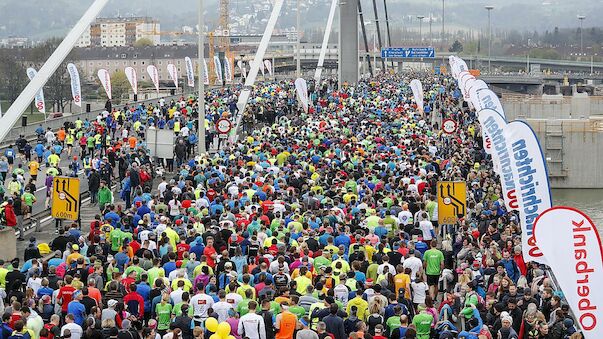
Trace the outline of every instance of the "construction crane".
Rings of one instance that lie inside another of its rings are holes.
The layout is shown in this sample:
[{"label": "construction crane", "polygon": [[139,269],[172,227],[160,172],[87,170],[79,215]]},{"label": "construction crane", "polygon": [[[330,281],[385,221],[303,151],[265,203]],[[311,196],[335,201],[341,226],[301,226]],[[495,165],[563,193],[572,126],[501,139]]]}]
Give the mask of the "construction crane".
[{"label": "construction crane", "polygon": [[[220,0],[219,9],[219,18],[218,27],[215,31],[207,33],[209,50],[208,74],[210,79],[210,83],[215,83],[216,79],[216,74],[213,60],[215,55],[217,54],[222,62],[227,59],[233,64],[234,55],[230,49],[229,11],[229,0]],[[146,35],[167,35],[172,36],[195,35],[199,33],[174,32],[158,31],[155,22],[151,31],[139,33]]]},{"label": "construction crane", "polygon": [[217,31],[208,33],[209,39],[209,54],[210,62],[208,66],[209,70],[208,71],[210,78],[210,83],[215,83],[216,79],[214,62],[212,61],[217,53],[222,63],[226,58],[232,64],[233,55],[230,50],[230,41],[229,18],[229,0],[220,0],[219,9],[220,16]]}]

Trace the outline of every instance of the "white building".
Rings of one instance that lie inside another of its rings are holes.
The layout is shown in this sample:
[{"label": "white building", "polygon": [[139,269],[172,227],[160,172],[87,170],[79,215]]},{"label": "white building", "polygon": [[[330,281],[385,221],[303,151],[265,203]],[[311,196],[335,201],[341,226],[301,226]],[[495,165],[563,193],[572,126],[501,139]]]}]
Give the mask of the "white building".
[{"label": "white building", "polygon": [[117,18],[98,18],[82,35],[78,41],[77,47],[118,47],[133,46],[136,41],[145,38],[150,40],[154,46],[160,44],[160,25],[157,20],[147,17],[131,17],[125,18],[119,17]]}]

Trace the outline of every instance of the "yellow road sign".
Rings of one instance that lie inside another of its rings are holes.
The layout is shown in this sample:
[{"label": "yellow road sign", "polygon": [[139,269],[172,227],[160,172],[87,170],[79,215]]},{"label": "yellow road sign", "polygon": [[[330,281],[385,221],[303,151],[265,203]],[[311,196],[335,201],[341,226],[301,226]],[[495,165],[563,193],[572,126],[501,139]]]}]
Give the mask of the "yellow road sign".
[{"label": "yellow road sign", "polygon": [[455,224],[459,218],[462,218],[466,216],[466,207],[467,203],[466,194],[466,182],[457,182],[445,181],[437,183],[438,195],[438,223],[441,225],[445,225]]},{"label": "yellow road sign", "polygon": [[52,203],[51,212],[52,216],[57,219],[76,220],[78,219],[80,210],[80,182],[78,178],[62,177],[55,177],[53,180]]}]

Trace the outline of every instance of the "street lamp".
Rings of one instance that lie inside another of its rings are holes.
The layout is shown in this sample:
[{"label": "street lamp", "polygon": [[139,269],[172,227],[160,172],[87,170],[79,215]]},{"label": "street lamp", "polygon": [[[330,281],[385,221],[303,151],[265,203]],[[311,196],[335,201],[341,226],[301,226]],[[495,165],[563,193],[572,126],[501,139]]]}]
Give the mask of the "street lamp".
[{"label": "street lamp", "polygon": [[443,53],[444,50],[444,45],[445,19],[445,0],[442,0],[442,23],[441,40],[441,44],[440,48]]},{"label": "street lamp", "polygon": [[203,155],[207,152],[206,148],[205,114],[204,79],[203,80],[204,69],[204,16],[203,12],[204,8],[203,4],[204,0],[199,0],[198,13],[198,67],[199,72],[198,87],[199,92],[198,99],[198,147],[199,155]]},{"label": "street lamp", "polygon": [[488,29],[489,33],[488,44],[488,73],[491,73],[491,49],[492,35],[491,16],[491,12],[493,8],[494,10],[494,6],[490,5],[488,5],[484,7],[488,12]]},{"label": "street lamp", "polygon": [[580,55],[582,58],[583,54],[583,22],[586,18],[586,16],[582,15],[578,15],[577,17],[580,21]]},{"label": "street lamp", "polygon": [[418,15],[416,16],[419,21],[419,29],[420,41],[420,45],[422,45],[422,20],[426,17],[422,15]]},{"label": "street lamp", "polygon": [[301,36],[299,30],[301,26],[301,17],[299,11],[299,0],[297,0],[295,13],[296,15],[296,21],[295,27],[297,38],[295,44],[295,48],[297,48],[296,56],[297,58],[296,67],[296,71],[295,73],[298,78],[301,76],[301,59],[300,55],[301,41]]}]

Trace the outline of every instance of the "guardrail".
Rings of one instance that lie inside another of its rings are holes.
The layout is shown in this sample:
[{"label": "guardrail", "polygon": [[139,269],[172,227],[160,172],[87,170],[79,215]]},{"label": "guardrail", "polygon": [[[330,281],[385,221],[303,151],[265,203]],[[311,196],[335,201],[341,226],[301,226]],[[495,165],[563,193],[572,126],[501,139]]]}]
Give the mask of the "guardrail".
[{"label": "guardrail", "polygon": [[[0,142],[0,147],[6,147],[11,144],[14,144],[15,140],[21,135],[24,135],[27,139],[31,140],[31,138],[37,136],[35,131],[41,124],[45,129],[49,127],[53,130],[58,130],[59,128],[64,126],[65,122],[70,121],[74,121],[78,119],[85,120],[85,119],[94,120],[104,109],[93,110],[89,112],[85,112],[67,115],[57,118],[48,119],[44,122],[38,122],[30,124],[26,126],[13,126],[6,138]],[[131,103],[142,104],[156,103],[162,98],[167,101],[191,94],[193,92],[184,92],[184,93],[138,101],[127,101]]]}]

